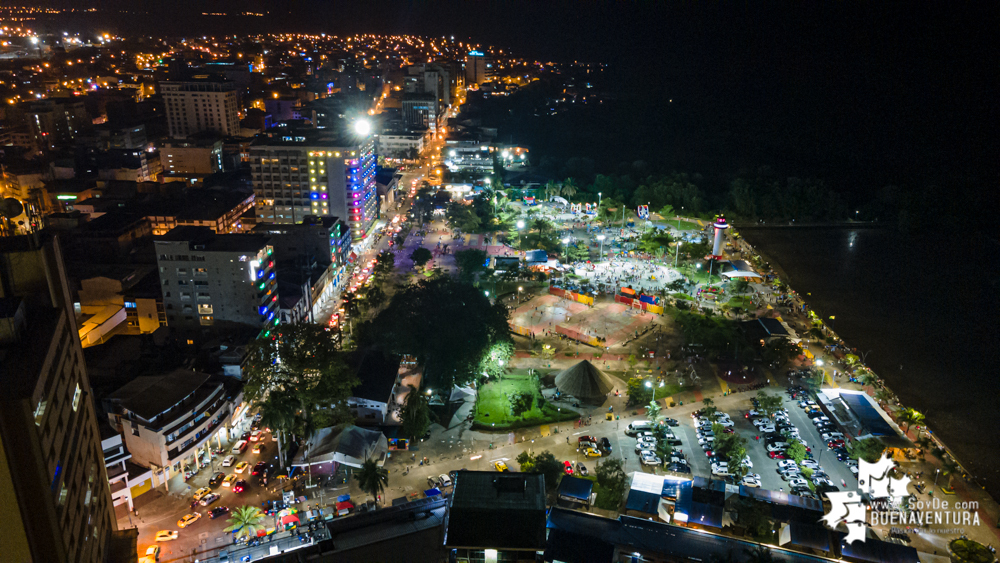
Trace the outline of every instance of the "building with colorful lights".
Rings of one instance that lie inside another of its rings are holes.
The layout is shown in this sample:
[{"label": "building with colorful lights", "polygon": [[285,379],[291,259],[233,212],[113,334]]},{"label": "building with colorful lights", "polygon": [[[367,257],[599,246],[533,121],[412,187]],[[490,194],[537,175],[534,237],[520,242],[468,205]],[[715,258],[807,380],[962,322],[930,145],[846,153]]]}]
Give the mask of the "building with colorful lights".
[{"label": "building with colorful lights", "polygon": [[375,225],[378,212],[375,178],[377,159],[374,137],[354,135],[337,138],[324,131],[308,132],[277,135],[251,148],[250,155],[253,186],[256,198],[257,219],[259,223],[299,224],[308,216],[344,218],[350,228],[354,246],[363,247]]},{"label": "building with colorful lights", "polygon": [[258,234],[216,234],[208,227],[183,226],[175,228],[154,241],[164,306],[168,326],[189,330],[225,322],[261,327],[262,331],[267,331],[278,323],[278,305],[275,260],[268,236]]}]

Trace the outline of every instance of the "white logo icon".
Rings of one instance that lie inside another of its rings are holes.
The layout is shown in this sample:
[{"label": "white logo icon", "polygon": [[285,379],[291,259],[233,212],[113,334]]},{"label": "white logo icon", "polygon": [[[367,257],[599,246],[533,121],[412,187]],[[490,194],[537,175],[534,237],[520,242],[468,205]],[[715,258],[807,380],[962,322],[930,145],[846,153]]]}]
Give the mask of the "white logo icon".
[{"label": "white logo icon", "polygon": [[884,454],[876,463],[869,463],[864,460],[859,460],[858,491],[834,492],[826,493],[831,503],[831,511],[820,520],[833,530],[842,523],[847,527],[848,535],[844,538],[844,542],[865,541],[865,524],[866,509],[862,501],[862,493],[866,493],[871,498],[888,498],[895,503],[900,503],[907,494],[907,485],[910,479],[905,476],[899,479],[894,479],[888,474],[895,466]]}]

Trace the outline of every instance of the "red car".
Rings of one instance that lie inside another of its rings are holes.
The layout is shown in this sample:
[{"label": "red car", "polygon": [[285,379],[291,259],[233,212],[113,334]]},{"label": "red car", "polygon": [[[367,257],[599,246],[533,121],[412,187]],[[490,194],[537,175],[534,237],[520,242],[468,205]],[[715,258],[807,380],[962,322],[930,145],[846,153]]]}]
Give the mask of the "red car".
[{"label": "red car", "polygon": [[845,446],[845,441],[840,439],[836,440],[832,440],[827,443],[828,447],[832,449],[840,448]]},{"label": "red car", "polygon": [[573,474],[573,466],[572,462],[568,461],[564,461],[563,463],[564,465],[564,469],[565,473],[569,475]]},{"label": "red car", "polygon": [[773,459],[787,459],[787,455],[783,452],[777,451],[773,451],[768,453],[769,457]]},{"label": "red car", "polygon": [[586,442],[597,443],[597,439],[591,436],[582,436],[578,438],[578,443]]},{"label": "red car", "polygon": [[245,489],[246,485],[246,481],[241,479],[242,480],[237,480],[234,484],[232,489],[234,493],[242,493]]},{"label": "red car", "polygon": [[705,451],[707,457],[712,457],[714,454],[714,452],[710,449],[706,450]]}]

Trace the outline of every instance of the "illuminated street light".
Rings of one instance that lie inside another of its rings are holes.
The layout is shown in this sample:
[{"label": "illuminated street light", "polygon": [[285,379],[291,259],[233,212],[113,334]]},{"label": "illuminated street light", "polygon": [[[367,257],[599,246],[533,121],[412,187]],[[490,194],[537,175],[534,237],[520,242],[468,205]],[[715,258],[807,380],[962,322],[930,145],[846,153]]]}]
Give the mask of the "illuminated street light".
[{"label": "illuminated street light", "polygon": [[366,136],[370,134],[371,130],[371,125],[369,121],[364,119],[360,119],[354,123],[354,129],[356,133],[362,136]]},{"label": "illuminated street light", "polygon": [[648,388],[652,388],[652,382],[650,381],[646,381],[645,384],[646,387]]},{"label": "illuminated street light", "polygon": [[606,236],[602,234],[597,236],[597,238],[600,242],[600,244],[599,259],[603,259],[603,242],[606,237],[604,237]]},{"label": "illuminated street light", "polygon": [[675,268],[676,270],[678,261],[677,263],[679,253],[679,249],[682,243],[679,240],[676,244],[675,251]]}]

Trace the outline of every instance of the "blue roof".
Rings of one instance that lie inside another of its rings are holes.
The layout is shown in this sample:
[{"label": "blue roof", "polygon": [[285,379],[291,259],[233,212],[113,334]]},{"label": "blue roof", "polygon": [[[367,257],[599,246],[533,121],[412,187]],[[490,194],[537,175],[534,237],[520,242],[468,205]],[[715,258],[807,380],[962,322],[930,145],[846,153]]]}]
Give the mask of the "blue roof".
[{"label": "blue roof", "polygon": [[843,556],[875,563],[918,563],[919,559],[916,548],[877,540],[873,538],[868,538],[863,542],[841,543],[841,552]]},{"label": "blue roof", "polygon": [[830,532],[826,527],[794,522],[789,525],[791,540],[791,544],[801,547],[806,547],[824,551],[830,551]]},{"label": "blue roof", "polygon": [[692,502],[690,511],[688,514],[688,523],[717,528],[722,528],[723,507],[699,502]]},{"label": "blue roof", "polygon": [[656,494],[637,490],[630,490],[626,504],[626,509],[652,514],[657,514],[661,496]]},{"label": "blue roof", "polygon": [[583,500],[589,500],[593,486],[593,482],[589,480],[566,475],[562,478],[558,490],[558,495]]},{"label": "blue roof", "polygon": [[532,263],[546,263],[548,260],[547,252],[543,250],[533,250],[525,252],[525,258],[527,262]]},{"label": "blue roof", "polygon": [[437,495],[441,495],[441,491],[438,488],[434,487],[436,488],[432,488],[425,491],[425,496],[428,497],[432,497]]},{"label": "blue roof", "polygon": [[848,393],[841,393],[840,397],[849,407],[859,421],[869,433],[875,436],[891,436],[895,437],[899,435],[875,409],[868,401],[866,397],[860,394]]}]

